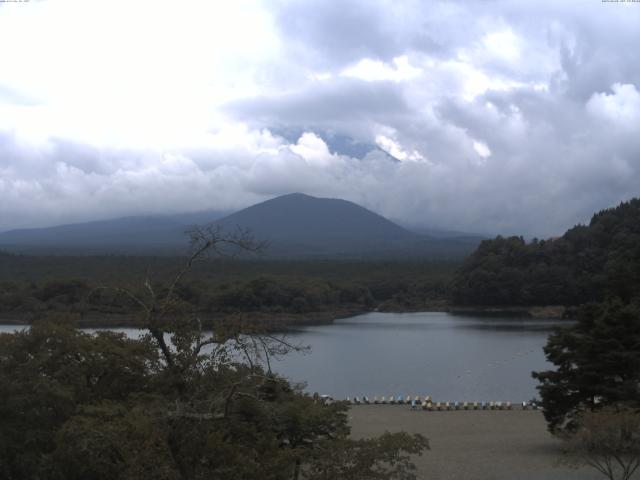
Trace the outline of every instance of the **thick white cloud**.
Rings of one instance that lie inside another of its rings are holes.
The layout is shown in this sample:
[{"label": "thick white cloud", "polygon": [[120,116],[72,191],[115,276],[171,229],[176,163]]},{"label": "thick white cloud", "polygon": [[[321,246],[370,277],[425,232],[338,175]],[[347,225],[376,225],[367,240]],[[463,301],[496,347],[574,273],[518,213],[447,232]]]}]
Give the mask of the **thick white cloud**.
[{"label": "thick white cloud", "polygon": [[[248,0],[235,2],[134,2],[123,9],[112,3],[79,1],[0,3],[0,183],[0,229],[145,213],[237,208],[277,195],[294,191],[352,199],[393,218],[414,224],[490,233],[520,233],[545,236],[558,233],[597,210],[640,193],[640,140],[636,132],[640,119],[640,54],[630,46],[640,44],[640,5],[574,1],[511,2],[407,1]],[[327,140],[336,136],[372,146],[365,158],[353,158]]]},{"label": "thick white cloud", "polygon": [[422,73],[421,69],[414,67],[410,64],[406,55],[393,58],[392,64],[390,65],[378,60],[377,61],[366,58],[361,60],[354,65],[347,68],[341,72],[342,76],[357,78],[368,81],[376,81],[387,80],[400,81],[407,80],[418,77]]},{"label": "thick white cloud", "polygon": [[640,94],[634,85],[630,84],[621,84],[617,83],[612,86],[613,93],[595,93],[590,99],[587,104],[587,108],[592,114],[610,122],[615,126],[632,129],[636,131],[640,125]]}]

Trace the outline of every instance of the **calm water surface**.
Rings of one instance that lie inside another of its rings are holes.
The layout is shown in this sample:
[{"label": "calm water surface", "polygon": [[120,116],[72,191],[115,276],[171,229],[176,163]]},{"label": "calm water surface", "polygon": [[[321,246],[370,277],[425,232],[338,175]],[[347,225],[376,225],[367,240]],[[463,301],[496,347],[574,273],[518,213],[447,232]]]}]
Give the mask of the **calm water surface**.
[{"label": "calm water surface", "polygon": [[542,350],[551,329],[557,321],[530,319],[455,316],[445,313],[371,313],[337,321],[332,325],[308,327],[288,335],[290,340],[311,346],[311,354],[290,354],[274,364],[274,368],[294,381],[307,381],[309,390],[341,397],[359,395],[430,395],[435,399],[456,401],[527,400],[538,395],[530,371],[549,368]]},{"label": "calm water surface", "polygon": [[[550,330],[558,321],[520,318],[499,318],[460,316],[432,312],[399,314],[377,312],[339,320],[330,325],[304,327],[287,333],[287,341],[312,347],[309,353],[292,353],[272,362],[272,368],[295,382],[307,381],[307,389],[340,398],[348,396],[430,395],[436,400],[463,401],[487,401],[491,400],[514,401],[528,400],[537,395],[531,371],[549,368],[542,350]],[[139,335],[136,329],[117,329],[133,337]],[[16,330],[16,326],[0,325],[0,332]]]}]

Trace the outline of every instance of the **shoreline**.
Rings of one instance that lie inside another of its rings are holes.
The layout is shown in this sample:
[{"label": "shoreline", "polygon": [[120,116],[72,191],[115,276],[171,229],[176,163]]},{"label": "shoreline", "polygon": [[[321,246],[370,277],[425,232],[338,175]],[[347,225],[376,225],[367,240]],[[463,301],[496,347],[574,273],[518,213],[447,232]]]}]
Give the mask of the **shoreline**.
[{"label": "shoreline", "polygon": [[[222,321],[232,319],[248,320],[258,322],[270,331],[283,331],[302,326],[323,325],[331,324],[336,320],[368,313],[374,310],[350,309],[346,308],[341,310],[321,311],[298,314],[288,313],[254,312],[224,313],[202,316],[203,327],[210,327],[214,321]],[[65,313],[61,312],[55,312],[53,319],[67,315],[70,321],[78,328],[143,328],[143,324],[136,314],[106,314],[95,313],[80,315],[74,312]],[[19,316],[0,316],[0,324],[23,326],[28,326],[42,318],[46,318],[46,314],[40,316],[32,313]]]},{"label": "shoreline", "polygon": [[540,319],[546,319],[565,320],[571,318],[572,308],[559,305],[544,305],[540,306],[531,305],[527,306],[449,306],[446,311],[454,315],[500,316],[516,316]]},{"label": "shoreline", "polygon": [[[208,314],[202,317],[204,327],[211,326],[214,321],[236,318],[258,322],[270,331],[284,331],[306,326],[323,325],[329,325],[340,319],[376,312],[393,314],[412,313],[431,313],[442,312],[461,316],[468,315],[492,317],[524,317],[535,319],[567,320],[567,308],[560,306],[491,307],[455,307],[439,304],[425,307],[412,307],[388,309],[379,307],[368,309],[346,307],[342,309],[301,313],[275,312],[247,312]],[[74,325],[80,328],[139,328],[143,326],[136,314],[91,313],[87,314],[80,314],[76,312],[54,312],[53,317],[67,315]],[[51,313],[43,312],[42,317],[35,313],[6,316],[0,316],[0,324],[27,326]]]}]

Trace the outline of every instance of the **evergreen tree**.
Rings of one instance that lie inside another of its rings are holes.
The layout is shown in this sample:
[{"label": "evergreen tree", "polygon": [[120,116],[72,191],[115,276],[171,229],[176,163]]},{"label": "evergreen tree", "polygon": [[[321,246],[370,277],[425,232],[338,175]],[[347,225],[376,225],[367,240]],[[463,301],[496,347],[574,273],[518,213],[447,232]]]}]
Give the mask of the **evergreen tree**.
[{"label": "evergreen tree", "polygon": [[617,299],[600,304],[589,304],[580,308],[576,325],[558,329],[550,337],[544,349],[547,359],[556,366],[556,370],[534,372],[532,376],[540,381],[539,389],[546,419],[550,430],[555,433],[575,428],[580,414],[585,411],[592,411],[608,406],[640,407],[640,307],[636,304],[626,304]]},{"label": "evergreen tree", "polygon": [[579,225],[569,230],[561,237],[543,241],[534,240],[528,243],[521,237],[498,238],[483,241],[475,252],[467,258],[452,282],[452,300],[458,305],[568,305],[575,306],[591,301],[602,301],[609,297],[615,296],[629,302],[640,295],[640,199],[636,198],[595,214],[588,226]]}]

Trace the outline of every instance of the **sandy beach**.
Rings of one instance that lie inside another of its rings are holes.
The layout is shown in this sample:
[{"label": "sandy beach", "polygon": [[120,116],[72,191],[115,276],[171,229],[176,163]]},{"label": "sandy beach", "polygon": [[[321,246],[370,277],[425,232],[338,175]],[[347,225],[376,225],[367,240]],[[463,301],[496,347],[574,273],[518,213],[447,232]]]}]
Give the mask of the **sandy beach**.
[{"label": "sandy beach", "polygon": [[394,432],[403,430],[412,433],[420,433],[429,438],[431,449],[415,459],[420,479],[439,480],[462,479],[479,480],[594,480],[603,478],[599,473],[588,467],[577,469],[562,464],[561,443],[547,432],[542,412],[529,410],[493,411],[443,411],[439,412],[413,411],[407,406],[379,405],[361,405],[350,408],[350,422],[354,439],[378,435],[387,431]]}]

